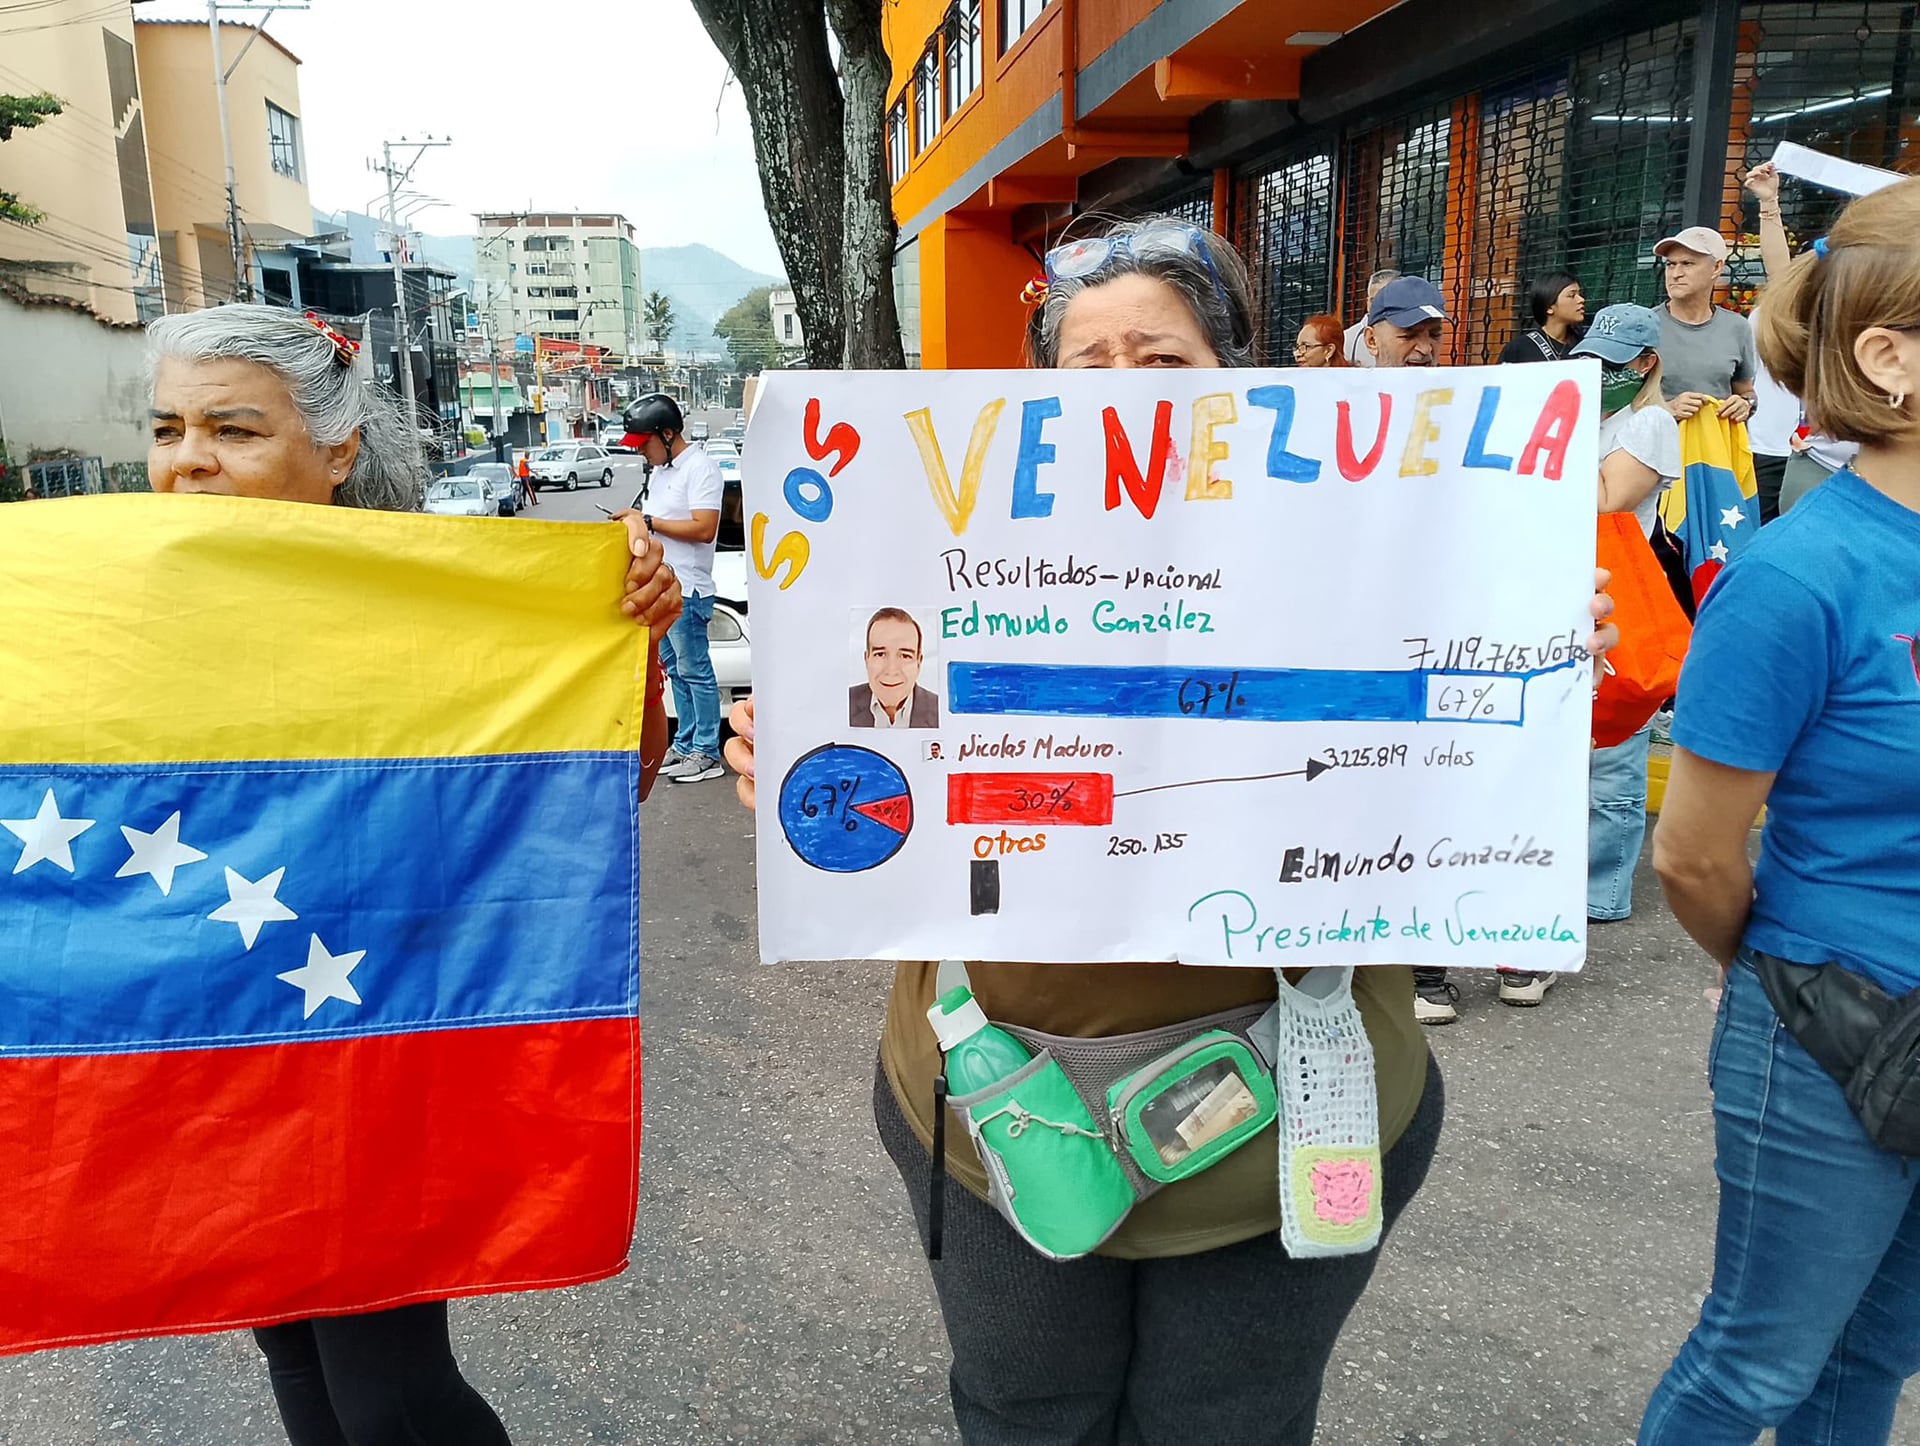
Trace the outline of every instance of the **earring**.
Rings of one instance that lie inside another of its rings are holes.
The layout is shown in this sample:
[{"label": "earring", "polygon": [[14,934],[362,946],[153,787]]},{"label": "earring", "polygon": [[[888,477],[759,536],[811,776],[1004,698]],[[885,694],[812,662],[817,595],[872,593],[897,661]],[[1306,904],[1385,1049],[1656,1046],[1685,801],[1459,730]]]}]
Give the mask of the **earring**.
[{"label": "earring", "polygon": [[1888,405],[1895,409],[1901,409],[1904,405],[1907,395],[1903,393],[1889,393],[1887,397]]}]

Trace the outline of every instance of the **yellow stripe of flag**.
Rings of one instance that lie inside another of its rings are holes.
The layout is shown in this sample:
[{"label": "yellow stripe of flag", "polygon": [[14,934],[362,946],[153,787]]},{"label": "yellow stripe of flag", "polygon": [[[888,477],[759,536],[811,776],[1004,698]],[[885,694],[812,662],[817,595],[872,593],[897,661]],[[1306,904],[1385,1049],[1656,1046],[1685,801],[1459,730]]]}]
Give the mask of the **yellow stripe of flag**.
[{"label": "yellow stripe of flag", "polygon": [[17,504],[0,510],[0,763],[419,757],[637,748],[640,734],[646,634],[618,609],[629,555],[622,527],[421,516],[223,497],[130,495]]}]

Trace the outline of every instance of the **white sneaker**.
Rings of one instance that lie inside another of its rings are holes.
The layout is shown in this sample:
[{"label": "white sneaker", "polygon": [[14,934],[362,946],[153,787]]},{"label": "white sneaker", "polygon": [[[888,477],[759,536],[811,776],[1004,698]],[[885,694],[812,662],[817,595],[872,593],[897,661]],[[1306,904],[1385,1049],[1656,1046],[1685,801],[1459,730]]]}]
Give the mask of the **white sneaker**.
[{"label": "white sneaker", "polygon": [[678,783],[691,783],[723,777],[726,771],[723,765],[716,759],[703,755],[695,755],[690,757],[671,774],[671,781]]},{"label": "white sneaker", "polygon": [[1499,974],[1499,998],[1502,1003],[1517,1007],[1532,1007],[1541,1003],[1545,994],[1557,981],[1558,975],[1554,973],[1516,970],[1501,970]]}]

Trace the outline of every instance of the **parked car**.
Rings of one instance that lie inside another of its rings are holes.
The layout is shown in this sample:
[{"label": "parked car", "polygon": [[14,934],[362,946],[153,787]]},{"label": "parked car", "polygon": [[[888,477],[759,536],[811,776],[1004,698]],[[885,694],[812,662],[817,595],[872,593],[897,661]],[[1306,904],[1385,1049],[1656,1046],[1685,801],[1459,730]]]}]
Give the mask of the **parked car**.
[{"label": "parked car", "polygon": [[473,463],[466,476],[487,482],[493,489],[499,502],[500,516],[513,516],[526,506],[527,500],[524,486],[514,474],[513,469],[505,463],[493,462]]},{"label": "parked car", "polygon": [[[708,628],[710,653],[719,690],[723,721],[732,704],[752,692],[751,650],[746,578],[746,553],[728,548],[723,543],[714,556],[715,606]],[[677,716],[672,690],[669,686],[665,702],[670,716]]]},{"label": "parked car", "polygon": [[535,452],[530,457],[531,484],[537,488],[560,486],[571,492],[586,481],[605,487],[610,486],[613,478],[612,454],[598,444],[578,441],[571,441],[554,445]]},{"label": "parked car", "polygon": [[616,424],[600,428],[596,441],[598,445],[610,451],[618,451],[625,450],[622,445],[627,434],[624,424]]},{"label": "parked car", "polygon": [[424,505],[425,512],[438,515],[475,517],[495,515],[500,511],[501,497],[487,480],[467,475],[436,480],[429,485]]}]

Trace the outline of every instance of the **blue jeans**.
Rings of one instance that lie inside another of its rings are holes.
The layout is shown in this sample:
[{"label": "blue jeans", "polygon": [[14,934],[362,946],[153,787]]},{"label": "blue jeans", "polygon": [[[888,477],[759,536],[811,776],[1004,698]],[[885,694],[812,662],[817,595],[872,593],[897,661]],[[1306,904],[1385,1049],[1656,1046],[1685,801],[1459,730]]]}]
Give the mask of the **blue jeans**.
[{"label": "blue jeans", "polygon": [[1631,915],[1633,879],[1645,839],[1651,721],[1619,746],[1591,750],[1590,765],[1588,918],[1602,921],[1624,920]]},{"label": "blue jeans", "polygon": [[1745,954],[1728,977],[1709,1052],[1720,1198],[1712,1288],[1697,1324],[1654,1393],[1639,1431],[1638,1446],[1749,1446],[1767,1426],[1777,1428],[1777,1446],[1871,1446],[1888,1441],[1903,1381],[1920,1369],[1920,1181],[1907,1161],[1869,1143],[1839,1088],[1780,1024]]},{"label": "blue jeans", "polygon": [[719,693],[709,651],[708,630],[715,607],[714,595],[687,595],[682,616],[660,641],[661,663],[672,682],[677,719],[674,748],[683,755],[699,755],[716,760],[719,756]]}]

